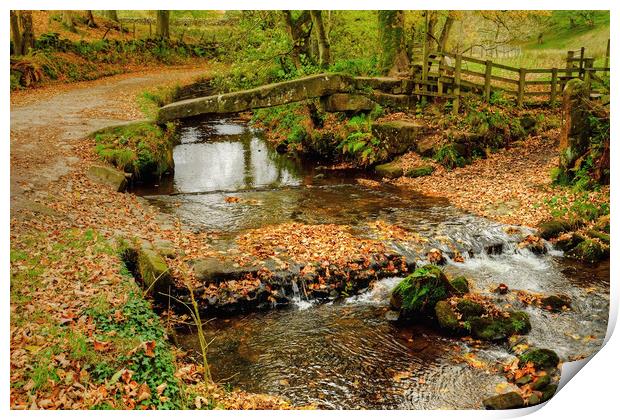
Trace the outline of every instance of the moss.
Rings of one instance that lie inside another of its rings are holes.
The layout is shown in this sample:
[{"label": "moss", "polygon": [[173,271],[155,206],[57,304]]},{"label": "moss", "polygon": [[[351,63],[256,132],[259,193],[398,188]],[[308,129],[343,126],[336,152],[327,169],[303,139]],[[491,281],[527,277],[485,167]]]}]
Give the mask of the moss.
[{"label": "moss", "polygon": [[610,244],[610,237],[609,233],[600,232],[600,231],[592,229],[591,229],[586,232],[586,233],[589,237],[594,239],[598,239],[602,242],[608,245]]},{"label": "moss", "polygon": [[559,363],[559,358],[557,354],[553,351],[549,349],[534,348],[528,350],[519,356],[519,365],[524,366],[530,362],[537,368],[542,369],[555,368]]},{"label": "moss", "polygon": [[460,326],[458,315],[454,310],[448,301],[443,300],[438,302],[435,306],[435,314],[438,322],[441,328],[450,332],[463,332],[464,329]]},{"label": "moss", "polygon": [[483,315],[485,311],[483,306],[479,304],[468,299],[461,299],[457,304],[457,309],[462,315],[464,319],[469,319],[469,318]]},{"label": "moss", "polygon": [[593,263],[608,257],[610,248],[598,240],[586,239],[568,252],[567,255],[582,261]]},{"label": "moss", "polygon": [[403,169],[398,163],[394,162],[382,164],[375,167],[375,172],[379,175],[386,178],[397,178],[403,175]]},{"label": "moss", "polygon": [[558,236],[562,233],[570,231],[578,227],[577,223],[559,219],[554,219],[541,223],[538,227],[538,235],[544,239],[548,240]]},{"label": "moss", "polygon": [[135,177],[143,179],[164,174],[173,170],[174,166],[172,151],[176,138],[174,124],[170,123],[162,127],[150,122],[141,122],[133,124],[125,125],[98,132],[94,134],[96,144],[95,149],[101,158],[115,166],[119,169],[133,174]]},{"label": "moss", "polygon": [[463,276],[459,276],[451,280],[450,282],[453,287],[458,293],[462,295],[470,292],[468,280]]},{"label": "moss", "polygon": [[509,318],[499,317],[473,317],[469,319],[473,336],[479,339],[490,341],[503,341],[514,334],[525,334],[531,330],[531,326],[528,315],[523,312],[511,312]]},{"label": "moss", "polygon": [[434,167],[433,167],[429,165],[424,165],[426,166],[421,166],[415,167],[410,169],[405,172],[405,176],[413,178],[426,176],[431,175],[434,171]]},{"label": "moss", "polygon": [[433,265],[429,265],[417,269],[410,275],[401,281],[396,287],[392,293],[397,296],[396,301],[400,302],[401,309],[410,314],[426,312],[433,310],[436,304],[441,300],[448,298],[452,292],[452,288],[445,275],[439,267]]}]

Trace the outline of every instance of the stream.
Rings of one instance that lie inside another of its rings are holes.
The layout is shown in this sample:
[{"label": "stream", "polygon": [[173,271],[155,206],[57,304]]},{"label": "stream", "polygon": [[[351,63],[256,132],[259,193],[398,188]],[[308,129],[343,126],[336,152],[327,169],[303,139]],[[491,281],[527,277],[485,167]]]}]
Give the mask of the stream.
[{"label": "stream", "polygon": [[[605,335],[609,308],[609,260],[592,266],[570,260],[554,249],[542,257],[516,247],[520,236],[507,233],[506,226],[456,209],[447,201],[390,186],[367,188],[354,181],[361,173],[325,170],[278,153],[262,138],[261,133],[232,118],[208,120],[186,120],[180,128],[181,143],[174,149],[175,175],[155,186],[138,188],[136,192],[164,211],[178,216],[184,225],[194,230],[218,233],[224,250],[236,236],[249,229],[292,221],[309,224],[333,223],[350,225],[357,236],[374,237],[367,223],[378,220],[403,227],[448,254],[455,246],[465,257],[464,264],[448,260],[445,270],[449,276],[466,275],[474,292],[490,296],[497,283],[537,293],[570,295],[573,309],[557,314],[532,306],[525,307],[534,328],[524,339],[529,345],[554,349],[564,361],[584,358],[599,350]],[[253,392],[281,395],[298,405],[313,404],[319,408],[480,409],[482,399],[511,389],[496,366],[513,358],[503,345],[486,344],[480,348],[469,348],[468,342],[444,336],[427,326],[397,326],[385,319],[390,292],[400,279],[391,277],[377,282],[361,295],[320,305],[297,297],[292,308],[213,320],[209,325],[209,359],[214,380]],[[391,247],[409,258],[420,258],[419,242],[387,241]],[[180,337],[181,346],[192,351],[199,351],[197,335],[189,334]],[[478,366],[463,362],[463,355],[474,351]],[[243,198],[233,205],[225,199],[232,196]],[[517,228],[523,233],[531,232],[525,228]]]}]

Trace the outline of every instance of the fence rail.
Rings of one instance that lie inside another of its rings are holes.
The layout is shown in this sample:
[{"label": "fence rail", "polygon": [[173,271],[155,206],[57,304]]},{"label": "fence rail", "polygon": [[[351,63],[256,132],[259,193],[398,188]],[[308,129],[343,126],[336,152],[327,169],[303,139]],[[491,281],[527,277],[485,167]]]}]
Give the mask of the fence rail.
[{"label": "fence rail", "polygon": [[481,94],[484,100],[489,101],[492,91],[500,91],[516,97],[517,104],[521,106],[527,98],[537,98],[555,103],[569,79],[576,78],[583,80],[590,86],[593,81],[602,82],[601,73],[609,75],[608,56],[603,67],[594,67],[594,58],[585,56],[585,48],[578,51],[568,51],[566,59],[566,68],[519,68],[463,55],[444,52],[428,52],[422,64],[421,74],[414,78],[414,95],[437,97],[453,98],[456,112],[463,89]]}]

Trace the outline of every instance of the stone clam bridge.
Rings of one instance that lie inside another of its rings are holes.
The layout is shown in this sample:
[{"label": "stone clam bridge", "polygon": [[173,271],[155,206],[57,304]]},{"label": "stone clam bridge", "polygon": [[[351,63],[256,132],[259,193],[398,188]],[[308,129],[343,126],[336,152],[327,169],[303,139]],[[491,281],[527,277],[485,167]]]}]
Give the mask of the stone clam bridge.
[{"label": "stone clam bridge", "polygon": [[372,110],[377,104],[405,110],[415,103],[415,97],[411,95],[413,88],[412,80],[384,77],[352,77],[336,73],[325,73],[283,82],[270,84],[247,90],[177,101],[160,108],[157,118],[159,123],[202,115],[237,113],[253,109],[270,107],[317,98],[321,98],[325,110],[329,112],[358,111]]}]

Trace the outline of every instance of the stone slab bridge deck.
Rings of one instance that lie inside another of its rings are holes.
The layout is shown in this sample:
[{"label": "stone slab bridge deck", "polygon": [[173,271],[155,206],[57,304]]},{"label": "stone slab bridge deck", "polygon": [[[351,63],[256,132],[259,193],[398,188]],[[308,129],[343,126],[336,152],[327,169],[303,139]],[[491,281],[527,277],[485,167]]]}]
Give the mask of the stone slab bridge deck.
[{"label": "stone slab bridge deck", "polygon": [[353,77],[336,73],[325,73],[287,81],[270,84],[247,90],[183,100],[171,103],[161,108],[157,116],[157,122],[160,123],[202,115],[236,113],[261,108],[277,106],[321,97],[324,109],[329,112],[358,111],[372,110],[377,104],[394,108],[403,109],[411,107],[415,102],[415,97],[411,95],[413,84],[412,80],[383,77]]}]

